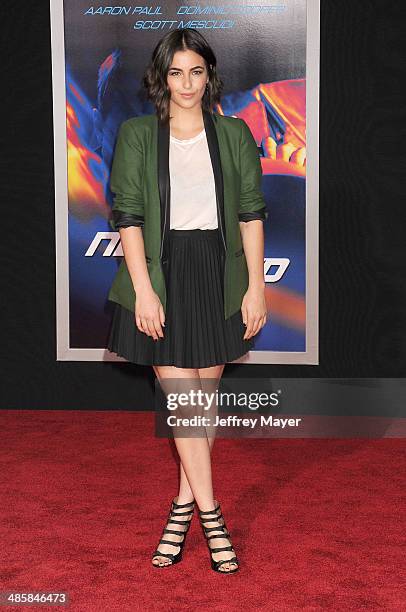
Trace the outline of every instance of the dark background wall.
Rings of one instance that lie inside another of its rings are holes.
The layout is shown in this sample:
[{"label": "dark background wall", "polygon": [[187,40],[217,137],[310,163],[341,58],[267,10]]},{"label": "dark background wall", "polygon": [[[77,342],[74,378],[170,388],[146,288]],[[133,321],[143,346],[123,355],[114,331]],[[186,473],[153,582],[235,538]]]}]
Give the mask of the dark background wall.
[{"label": "dark background wall", "polygon": [[[406,76],[403,40],[406,6],[402,0],[321,0],[320,133],[320,366],[228,365],[223,376],[266,377],[404,377],[406,373],[406,252],[405,145],[406,106],[402,92]],[[2,268],[1,409],[144,409],[153,408],[153,368],[118,363],[56,362],[54,186],[53,179],[53,132],[49,3],[43,0],[30,6],[11,1],[0,8],[2,84],[1,179],[2,227],[0,249]]]}]

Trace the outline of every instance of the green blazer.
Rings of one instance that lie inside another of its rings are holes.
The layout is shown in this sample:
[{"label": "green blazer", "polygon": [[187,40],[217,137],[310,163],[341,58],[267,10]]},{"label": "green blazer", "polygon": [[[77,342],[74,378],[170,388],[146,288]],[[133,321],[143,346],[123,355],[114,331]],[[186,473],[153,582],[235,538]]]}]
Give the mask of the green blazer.
[{"label": "green blazer", "polygon": [[[153,289],[159,297],[166,313],[166,289],[169,260],[168,247],[170,211],[169,124],[159,120],[155,113],[131,118],[121,124],[115,149],[110,180],[110,186],[114,196],[110,226],[117,231],[119,227],[142,226],[147,266]],[[262,170],[258,149],[249,127],[242,119],[215,114],[203,109],[203,118],[215,182],[219,232],[223,258],[223,271],[224,318],[228,318],[241,308],[242,300],[248,286],[248,270],[241,237],[239,221],[248,222],[254,219],[267,220],[268,213],[261,188]],[[108,299],[134,312],[136,297],[124,256],[108,293]]]}]

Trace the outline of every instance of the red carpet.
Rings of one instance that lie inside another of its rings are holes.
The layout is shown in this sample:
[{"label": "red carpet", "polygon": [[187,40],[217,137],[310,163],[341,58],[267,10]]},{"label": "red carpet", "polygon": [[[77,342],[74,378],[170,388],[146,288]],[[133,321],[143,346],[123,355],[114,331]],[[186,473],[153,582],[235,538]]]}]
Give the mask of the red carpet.
[{"label": "red carpet", "polygon": [[[400,572],[404,565],[405,503],[405,440],[396,439],[368,440],[217,440],[213,449],[215,490],[222,507],[242,566],[238,575],[220,576],[210,569],[208,552],[195,514],[182,563],[168,570],[157,570],[150,565],[150,557],[160,536],[177,483],[177,471],[169,440],[154,438],[154,413],[96,412],[2,411],[1,486],[1,590],[67,591],[71,599],[70,611],[182,611],[200,609],[230,612],[245,610],[406,610],[406,598]],[[55,610],[64,608],[20,606],[4,610]]]}]

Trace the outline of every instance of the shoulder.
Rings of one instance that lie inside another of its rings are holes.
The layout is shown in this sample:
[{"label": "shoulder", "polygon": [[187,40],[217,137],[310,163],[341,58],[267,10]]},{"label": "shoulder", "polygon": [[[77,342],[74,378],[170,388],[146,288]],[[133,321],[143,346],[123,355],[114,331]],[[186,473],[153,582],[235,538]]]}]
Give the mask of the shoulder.
[{"label": "shoulder", "polygon": [[133,133],[136,137],[137,135],[141,136],[156,125],[157,119],[156,114],[147,114],[143,115],[131,117],[122,122],[120,126],[120,131]]},{"label": "shoulder", "polygon": [[241,140],[244,135],[246,135],[247,130],[250,131],[250,130],[247,124],[242,118],[230,116],[215,114],[215,119],[218,127],[226,132],[230,135],[240,139]]},{"label": "shoulder", "polygon": [[117,138],[118,142],[123,143],[141,152],[147,149],[156,125],[157,117],[155,114],[149,114],[147,115],[143,115],[131,117],[123,121],[120,125]]},{"label": "shoulder", "polygon": [[124,124],[128,124],[134,127],[140,127],[147,126],[151,125],[157,121],[157,117],[155,113],[151,113],[153,114],[148,114],[131,117],[123,122]]},{"label": "shoulder", "polygon": [[218,114],[219,113],[213,113],[214,118],[220,127],[230,131],[241,131],[241,123],[243,120],[237,117]]}]

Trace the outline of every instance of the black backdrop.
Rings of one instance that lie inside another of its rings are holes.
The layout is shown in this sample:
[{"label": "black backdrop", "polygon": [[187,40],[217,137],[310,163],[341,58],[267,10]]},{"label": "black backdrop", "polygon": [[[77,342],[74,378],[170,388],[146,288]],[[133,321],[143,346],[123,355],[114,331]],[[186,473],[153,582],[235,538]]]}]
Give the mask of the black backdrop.
[{"label": "black backdrop", "polygon": [[[402,90],[405,79],[406,55],[402,45],[406,15],[406,3],[401,0],[321,0],[320,131],[320,366],[228,365],[223,376],[266,377],[404,377],[406,373],[406,255],[405,142],[406,108]],[[144,410],[153,407],[153,368],[123,363],[56,362],[54,186],[53,179],[53,130],[49,1],[42,0],[32,5],[14,1],[0,7],[2,84],[1,175],[1,243],[2,283],[1,376],[3,381],[1,400],[2,409],[107,409]]]}]

